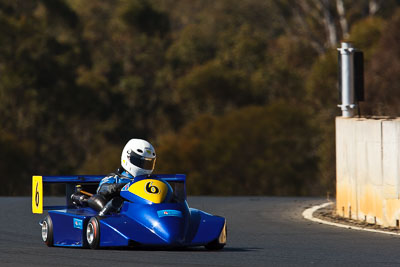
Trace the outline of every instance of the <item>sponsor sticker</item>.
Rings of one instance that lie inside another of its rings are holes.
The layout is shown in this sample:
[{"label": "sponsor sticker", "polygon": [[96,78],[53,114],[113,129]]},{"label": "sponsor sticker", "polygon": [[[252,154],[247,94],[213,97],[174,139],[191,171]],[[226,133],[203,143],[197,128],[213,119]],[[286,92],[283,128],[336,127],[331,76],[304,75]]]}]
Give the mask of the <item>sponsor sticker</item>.
[{"label": "sponsor sticker", "polygon": [[73,221],[74,228],[81,229],[83,229],[83,221],[80,219],[74,218]]},{"label": "sponsor sticker", "polygon": [[182,214],[182,212],[177,210],[159,210],[161,211],[157,211],[158,216],[161,217],[169,216],[178,217],[183,217]]},{"label": "sponsor sticker", "polygon": [[128,189],[128,185],[130,184],[126,184],[121,190],[122,191],[127,191]]}]

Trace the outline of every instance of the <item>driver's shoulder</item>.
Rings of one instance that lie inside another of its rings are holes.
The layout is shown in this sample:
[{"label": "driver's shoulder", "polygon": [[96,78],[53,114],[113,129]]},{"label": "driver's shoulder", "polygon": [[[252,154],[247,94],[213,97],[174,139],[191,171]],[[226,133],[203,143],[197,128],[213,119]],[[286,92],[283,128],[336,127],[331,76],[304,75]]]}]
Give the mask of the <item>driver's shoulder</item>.
[{"label": "driver's shoulder", "polygon": [[134,178],[135,177],[130,177],[123,172],[120,172],[119,170],[116,172],[114,172],[107,175],[101,180],[100,185],[107,183],[118,183],[116,184],[123,183],[127,183],[131,182]]},{"label": "driver's shoulder", "polygon": [[100,185],[106,183],[114,183],[116,182],[118,178],[118,174],[116,173],[111,173],[107,175],[100,181]]},{"label": "driver's shoulder", "polygon": [[125,176],[121,176],[117,179],[117,183],[123,183],[125,184],[130,182],[134,180],[133,179]]}]

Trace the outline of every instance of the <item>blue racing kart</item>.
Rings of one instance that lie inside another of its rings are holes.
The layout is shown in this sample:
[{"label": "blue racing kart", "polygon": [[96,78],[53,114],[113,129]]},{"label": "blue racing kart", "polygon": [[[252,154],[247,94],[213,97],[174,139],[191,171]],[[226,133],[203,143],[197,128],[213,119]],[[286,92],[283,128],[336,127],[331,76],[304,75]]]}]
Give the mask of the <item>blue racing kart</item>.
[{"label": "blue racing kart", "polygon": [[205,212],[189,207],[186,200],[186,175],[152,175],[150,176],[139,176],[122,188],[120,195],[124,201],[119,211],[100,217],[97,211],[89,207],[81,207],[73,205],[70,196],[78,186],[94,189],[104,176],[33,176],[32,205],[33,213],[43,213],[43,183],[63,183],[67,184],[66,195],[67,202],[65,206],[54,207],[48,206],[48,214],[40,223],[42,230],[42,239],[49,246],[72,247],[89,247],[95,249],[105,247],[140,247],[144,246],[161,247],[186,247],[203,246],[211,250],[220,250],[226,245],[227,229],[225,218],[211,215]]}]

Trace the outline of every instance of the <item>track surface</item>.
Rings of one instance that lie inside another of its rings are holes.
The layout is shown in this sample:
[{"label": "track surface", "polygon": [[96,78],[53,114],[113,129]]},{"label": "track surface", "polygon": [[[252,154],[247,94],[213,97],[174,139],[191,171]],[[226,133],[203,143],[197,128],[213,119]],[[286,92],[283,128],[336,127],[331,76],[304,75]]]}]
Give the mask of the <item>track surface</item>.
[{"label": "track surface", "polygon": [[[31,214],[31,198],[4,198],[0,198],[2,204],[0,222],[0,266],[112,266],[267,266],[307,266],[311,265],[324,266],[400,266],[400,238],[373,233],[356,231],[313,223],[302,218],[301,213],[305,208],[325,202],[323,199],[309,198],[236,197],[192,197],[188,199],[189,205],[227,218],[228,226],[228,244],[223,251],[211,252],[202,248],[177,251],[173,250],[98,250],[67,248],[49,248],[41,241],[39,221],[44,216]],[[51,198],[51,204],[63,204],[63,198]]]}]

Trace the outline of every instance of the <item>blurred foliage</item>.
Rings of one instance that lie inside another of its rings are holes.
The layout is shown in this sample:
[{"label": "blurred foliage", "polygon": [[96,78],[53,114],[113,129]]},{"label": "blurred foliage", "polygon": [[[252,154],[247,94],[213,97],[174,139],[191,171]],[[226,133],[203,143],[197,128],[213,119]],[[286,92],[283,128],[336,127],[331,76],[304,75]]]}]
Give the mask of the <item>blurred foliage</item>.
[{"label": "blurred foliage", "polygon": [[307,195],[315,193],[316,173],[318,160],[315,153],[314,137],[319,131],[311,126],[308,119],[309,115],[297,107],[289,107],[284,103],[279,102],[265,107],[259,107],[251,106],[230,112],[223,116],[203,115],[188,124],[175,134],[165,135],[158,140],[158,164],[157,169],[167,172],[180,172],[188,174],[188,193],[193,194],[207,194],[241,195],[246,193],[260,195]]},{"label": "blurred foliage", "polygon": [[[0,163],[1,195],[30,195],[31,174],[59,175],[76,173],[105,174],[118,168],[122,146],[131,138],[144,138],[154,143],[158,152],[156,172],[182,172],[188,174],[188,189],[191,194],[252,195],[321,195],[334,190],[335,178],[334,118],[339,112],[337,106],[337,40],[351,40],[366,53],[366,103],[362,103],[361,113],[368,115],[398,115],[400,58],[399,45],[400,13],[398,9],[399,1],[347,0],[326,1],[306,0],[293,1],[279,0],[270,1],[252,0],[235,1],[227,0],[119,0],[115,1],[51,0],[0,0]],[[344,10],[337,8],[342,2]]]},{"label": "blurred foliage", "polygon": [[400,100],[400,60],[400,10],[397,11],[391,20],[389,20],[386,26],[382,31],[382,36],[378,41],[377,39],[376,53],[379,53],[379,57],[372,57],[370,60],[370,65],[366,73],[366,83],[365,96],[368,100],[363,106],[367,115],[375,115],[398,116],[400,112],[399,102]]},{"label": "blurred foliage", "polygon": [[129,6],[124,12],[122,16],[123,19],[126,24],[134,27],[138,30],[146,34],[151,35],[159,34],[160,35],[164,35],[168,33],[169,29],[169,21],[168,14],[159,11],[146,0],[139,0],[135,1],[132,1]]},{"label": "blurred foliage", "polygon": [[369,61],[373,55],[377,52],[376,49],[386,22],[382,18],[376,17],[367,17],[354,24],[351,31],[351,40],[353,40],[354,46],[363,51],[364,55],[364,60]]},{"label": "blurred foliage", "polygon": [[307,78],[306,86],[307,90],[307,101],[310,105],[314,113],[310,120],[320,129],[320,133],[317,137],[318,141],[317,151],[317,155],[320,160],[318,164],[320,185],[330,193],[335,192],[335,186],[336,182],[335,177],[336,166],[335,162],[336,158],[335,149],[335,116],[340,115],[340,111],[337,107],[338,100],[337,77],[337,51],[332,50],[318,57],[315,61]]}]

